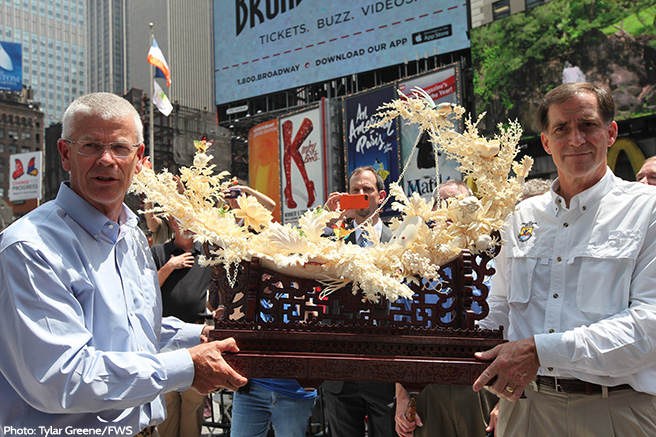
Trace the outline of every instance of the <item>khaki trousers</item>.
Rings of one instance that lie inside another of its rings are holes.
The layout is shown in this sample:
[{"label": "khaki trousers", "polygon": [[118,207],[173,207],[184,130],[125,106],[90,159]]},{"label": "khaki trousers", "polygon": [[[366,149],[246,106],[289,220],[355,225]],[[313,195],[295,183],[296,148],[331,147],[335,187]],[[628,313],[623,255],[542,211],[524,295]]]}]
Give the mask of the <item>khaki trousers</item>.
[{"label": "khaki trousers", "polygon": [[201,433],[205,396],[191,388],[183,392],[179,392],[175,391],[166,393],[165,398],[167,412],[165,421],[157,426],[157,430],[161,437],[198,437]]},{"label": "khaki trousers", "polygon": [[656,397],[630,389],[613,391],[609,392],[607,399],[600,394],[587,395],[558,393],[553,389],[540,387],[538,392],[537,387],[532,384],[525,389],[526,398],[513,403],[503,399],[500,403],[497,437],[523,437],[527,436],[536,437],[609,437],[656,436]]},{"label": "khaki trousers", "polygon": [[467,436],[482,437],[486,435],[485,429],[489,420],[489,412],[497,404],[497,397],[485,389],[478,393],[473,391],[471,385],[447,385],[429,384],[415,397],[417,408],[417,412],[423,423],[423,427],[415,428],[414,437],[463,437]]}]

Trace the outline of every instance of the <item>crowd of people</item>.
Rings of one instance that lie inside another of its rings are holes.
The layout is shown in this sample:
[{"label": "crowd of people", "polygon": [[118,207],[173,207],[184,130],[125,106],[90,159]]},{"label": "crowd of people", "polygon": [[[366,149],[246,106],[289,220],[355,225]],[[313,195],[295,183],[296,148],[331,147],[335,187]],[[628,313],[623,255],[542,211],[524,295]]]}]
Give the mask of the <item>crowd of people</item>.
[{"label": "crowd of people", "polygon": [[[222,352],[239,352],[234,340],[209,341],[207,296],[210,279],[209,270],[199,265],[200,245],[171,217],[146,217],[159,236],[152,248],[137,225],[138,218],[123,202],[133,176],[141,170],[144,151],[142,123],[137,112],[126,100],[108,93],[94,93],[77,98],[65,112],[58,148],[70,180],[62,183],[56,199],[37,208],[0,234],[0,329],[6,333],[0,345],[0,435],[55,433],[68,427],[106,435],[199,435],[205,395],[222,387],[234,390],[234,436],[265,436],[271,423],[278,436],[303,436],[316,394],[307,394],[294,380],[248,380],[225,363]],[[530,181],[503,234],[504,246],[497,258],[488,301],[491,312],[478,326],[493,329],[503,326],[508,341],[475,357],[491,363],[471,387],[430,384],[417,398],[417,415],[403,414],[411,398],[395,381],[376,383],[332,380],[323,384],[329,430],[334,437],[436,435],[471,436],[489,432],[501,436],[656,435],[656,190],[646,185],[656,185],[656,158],[646,160],[634,183],[618,179],[607,166],[607,151],[618,137],[614,103],[607,91],[588,83],[571,83],[554,88],[545,95],[537,111],[542,144],[558,169],[555,181]],[[374,167],[360,167],[347,178],[347,193],[368,195],[368,206],[344,211],[342,219],[358,226],[368,219],[384,243],[392,234],[377,213],[386,196],[383,181]],[[472,194],[464,184],[447,183],[436,192],[436,202]],[[357,227],[347,242],[367,247],[370,236]],[[271,200],[242,184],[238,187],[246,195],[256,195],[269,210],[275,207]],[[324,207],[338,210],[340,193],[331,193]]]}]

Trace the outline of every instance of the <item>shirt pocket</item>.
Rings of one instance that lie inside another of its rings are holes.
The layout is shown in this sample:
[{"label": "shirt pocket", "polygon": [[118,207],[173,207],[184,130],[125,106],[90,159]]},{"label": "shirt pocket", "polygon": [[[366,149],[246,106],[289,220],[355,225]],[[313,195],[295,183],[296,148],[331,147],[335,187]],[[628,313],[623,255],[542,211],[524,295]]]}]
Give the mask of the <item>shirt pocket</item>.
[{"label": "shirt pocket", "polygon": [[534,247],[525,249],[514,247],[511,255],[508,257],[506,267],[506,278],[508,278],[507,290],[508,294],[507,299],[509,303],[522,304],[528,303],[530,299],[535,269],[539,258],[537,251]]},{"label": "shirt pocket", "polygon": [[603,317],[607,317],[619,313],[629,307],[631,282],[641,239],[639,233],[635,231],[611,231],[608,236],[608,240],[599,244],[590,244],[581,251],[573,255],[573,263],[580,263],[580,270],[578,275],[576,301],[578,307],[581,312],[599,315]]}]

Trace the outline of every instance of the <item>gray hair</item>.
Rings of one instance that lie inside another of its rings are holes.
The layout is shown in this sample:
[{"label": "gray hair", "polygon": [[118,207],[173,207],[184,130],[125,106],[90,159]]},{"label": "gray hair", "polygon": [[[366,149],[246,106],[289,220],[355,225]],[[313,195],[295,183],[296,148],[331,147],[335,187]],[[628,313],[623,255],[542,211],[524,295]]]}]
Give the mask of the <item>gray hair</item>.
[{"label": "gray hair", "polygon": [[602,88],[593,84],[584,82],[578,83],[569,83],[561,85],[551,90],[544,96],[539,105],[537,119],[540,128],[542,132],[546,132],[549,126],[548,110],[553,105],[558,105],[566,102],[578,94],[585,93],[592,93],[596,98],[600,117],[603,119],[608,127],[613,120],[615,115],[615,104],[613,99],[609,92]]},{"label": "gray hair", "polygon": [[551,189],[552,181],[547,179],[535,178],[526,180],[522,191],[521,200],[524,200],[531,197],[543,194],[547,192]]},{"label": "gray hair", "polygon": [[133,116],[135,127],[135,133],[139,144],[143,143],[143,126],[140,116],[132,104],[125,99],[114,94],[102,92],[97,92],[81,96],[74,100],[68,107],[63,115],[62,124],[62,138],[69,139],[75,128],[75,122],[78,115],[88,115],[97,116],[105,120],[109,120]]}]

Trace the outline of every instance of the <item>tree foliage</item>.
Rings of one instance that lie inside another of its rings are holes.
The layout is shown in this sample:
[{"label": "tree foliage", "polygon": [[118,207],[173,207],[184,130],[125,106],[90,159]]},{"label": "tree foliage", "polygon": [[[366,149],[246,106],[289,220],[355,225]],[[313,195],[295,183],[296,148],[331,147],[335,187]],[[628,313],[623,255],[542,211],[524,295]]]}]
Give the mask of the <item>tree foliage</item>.
[{"label": "tree foliage", "polygon": [[[655,11],[653,0],[553,0],[524,13],[515,14],[476,29],[472,33],[472,55],[476,72],[474,76],[474,90],[479,114],[500,103],[506,110],[512,109],[514,104],[510,97],[518,84],[513,79],[528,65],[566,59],[580,42],[594,30],[616,26],[621,27],[623,20],[642,12],[636,19],[645,26],[640,29],[648,35],[655,35],[654,19]],[[651,10],[651,15],[643,13]]]}]

